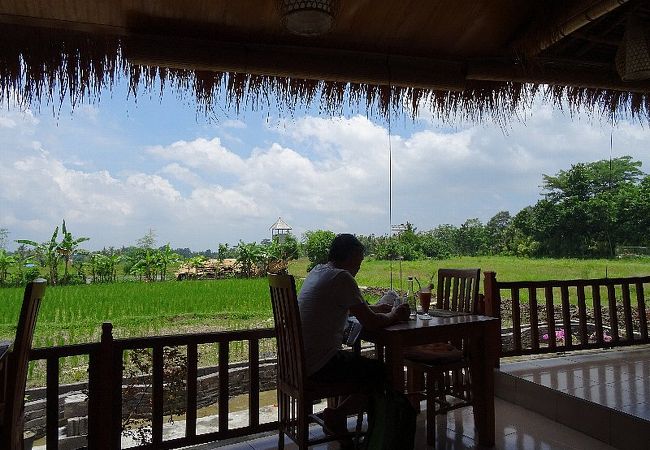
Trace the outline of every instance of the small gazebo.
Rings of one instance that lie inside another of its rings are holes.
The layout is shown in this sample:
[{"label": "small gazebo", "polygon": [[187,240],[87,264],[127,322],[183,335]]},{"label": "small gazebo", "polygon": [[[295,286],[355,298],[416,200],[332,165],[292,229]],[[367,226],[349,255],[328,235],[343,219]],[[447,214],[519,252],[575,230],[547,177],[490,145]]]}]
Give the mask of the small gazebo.
[{"label": "small gazebo", "polygon": [[291,233],[292,227],[287,224],[280,216],[277,221],[270,227],[272,240],[277,237],[278,242],[283,243],[287,235]]}]

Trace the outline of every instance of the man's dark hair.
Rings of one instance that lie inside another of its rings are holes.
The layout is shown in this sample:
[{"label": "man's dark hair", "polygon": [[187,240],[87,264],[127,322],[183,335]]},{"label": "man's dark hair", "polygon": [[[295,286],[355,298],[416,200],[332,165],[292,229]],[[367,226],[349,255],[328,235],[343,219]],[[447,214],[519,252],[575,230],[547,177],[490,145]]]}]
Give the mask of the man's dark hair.
[{"label": "man's dark hair", "polygon": [[347,259],[360,251],[363,252],[364,248],[363,244],[352,234],[340,234],[335,237],[330,246],[328,257],[328,261],[343,261]]}]

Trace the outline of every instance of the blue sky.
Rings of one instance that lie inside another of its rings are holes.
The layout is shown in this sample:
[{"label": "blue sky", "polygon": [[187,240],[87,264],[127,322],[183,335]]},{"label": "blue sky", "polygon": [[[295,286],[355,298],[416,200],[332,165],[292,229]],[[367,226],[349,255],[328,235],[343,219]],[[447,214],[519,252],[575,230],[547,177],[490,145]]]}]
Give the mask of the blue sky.
[{"label": "blue sky", "polygon": [[[133,244],[151,228],[155,231],[159,243],[196,250],[215,249],[219,243],[258,242],[269,236],[269,227],[281,215],[299,238],[305,230],[324,229],[340,232],[387,234],[389,227],[389,139],[386,121],[352,112],[340,117],[319,114],[317,108],[279,114],[277,110],[221,110],[209,119],[197,111],[193,101],[167,92],[161,101],[156,94],[139,94],[136,102],[120,84],[110,92],[103,92],[100,102],[78,105],[72,112],[66,102],[54,115],[52,106],[24,110],[11,105],[0,110],[0,227],[9,229],[10,250],[16,247],[11,241],[22,238],[45,241],[63,218],[74,235],[91,237],[86,249]],[[522,120],[514,120],[504,129],[494,124],[442,123],[425,113],[415,122],[405,116],[392,118],[393,223],[412,222],[421,231],[446,223],[459,225],[470,217],[486,221],[502,209],[515,213],[539,199],[543,173],[552,174],[575,163],[610,158],[610,132],[614,143],[611,153],[613,157],[629,154],[643,162],[643,171],[650,171],[649,126],[623,120],[613,128],[607,120],[579,115],[572,117],[538,99]]]}]

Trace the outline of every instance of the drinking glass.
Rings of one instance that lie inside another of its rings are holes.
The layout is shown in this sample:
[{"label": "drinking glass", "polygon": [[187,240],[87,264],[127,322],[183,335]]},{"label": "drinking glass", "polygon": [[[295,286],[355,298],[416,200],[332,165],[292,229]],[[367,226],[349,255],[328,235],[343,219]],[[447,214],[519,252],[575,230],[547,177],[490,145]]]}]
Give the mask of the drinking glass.
[{"label": "drinking glass", "polygon": [[428,314],[430,306],[432,295],[431,291],[424,291],[420,290],[419,293],[419,300],[422,311],[420,318],[423,320],[429,320],[433,317]]}]

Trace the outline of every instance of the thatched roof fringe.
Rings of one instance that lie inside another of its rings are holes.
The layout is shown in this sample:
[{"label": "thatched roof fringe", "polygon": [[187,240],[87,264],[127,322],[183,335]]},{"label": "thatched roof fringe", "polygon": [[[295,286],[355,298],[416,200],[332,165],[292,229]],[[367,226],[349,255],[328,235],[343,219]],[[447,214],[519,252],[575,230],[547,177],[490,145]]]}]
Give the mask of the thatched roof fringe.
[{"label": "thatched roof fringe", "polygon": [[571,111],[586,109],[600,114],[650,118],[650,95],[646,93],[632,93],[613,90],[559,86],[544,86],[514,82],[467,80],[465,91],[430,90],[403,86],[374,85],[247,74],[239,72],[213,72],[143,66],[131,63],[122,56],[120,39],[113,37],[100,37],[77,33],[63,33],[59,40],[35,30],[7,27],[0,32],[13,34],[0,49],[0,101],[18,100],[26,105],[57,100],[61,103],[67,95],[72,105],[98,98],[103,90],[112,88],[118,80],[123,78],[128,82],[129,94],[136,96],[139,90],[162,93],[171,89],[181,96],[192,93],[197,103],[197,110],[206,115],[212,112],[218,103],[239,112],[244,105],[256,108],[275,107],[292,111],[298,106],[308,107],[318,101],[322,111],[331,114],[341,114],[345,101],[349,107],[365,107],[370,115],[407,114],[417,117],[419,108],[428,108],[438,119],[447,120],[458,118],[479,122],[489,118],[503,124],[522,107],[528,107],[540,89],[547,98],[559,105],[565,100]]}]

